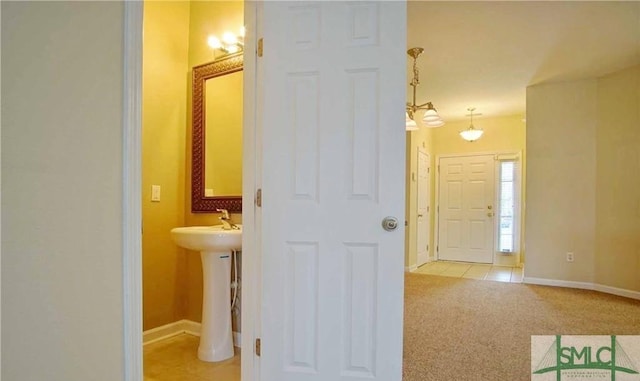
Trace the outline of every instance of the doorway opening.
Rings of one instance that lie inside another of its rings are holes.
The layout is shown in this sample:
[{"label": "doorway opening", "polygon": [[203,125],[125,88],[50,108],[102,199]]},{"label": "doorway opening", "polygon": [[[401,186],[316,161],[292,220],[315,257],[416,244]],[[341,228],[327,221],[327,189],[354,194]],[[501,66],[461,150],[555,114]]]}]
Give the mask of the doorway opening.
[{"label": "doorway opening", "polygon": [[[526,126],[520,115],[477,118],[476,123],[485,130],[485,135],[477,142],[470,143],[461,139],[457,132],[469,126],[466,121],[453,121],[440,128],[427,128],[407,133],[407,221],[405,255],[405,271],[416,271],[427,263],[436,261],[461,262],[460,271],[469,270],[474,263],[498,267],[505,267],[501,273],[502,280],[509,269],[521,274],[524,263],[521,247],[524,217],[521,202],[524,198],[525,150]],[[453,271],[453,266],[445,264],[428,267],[427,273],[431,274],[446,270]],[[419,176],[421,166],[433,168],[426,181]],[[430,164],[421,164],[425,156],[430,158]],[[420,189],[428,182],[430,192]],[[428,233],[424,235],[424,226],[430,226]],[[513,279],[521,279],[519,274]]]},{"label": "doorway opening", "polygon": [[[142,352],[143,368],[139,371],[141,379],[164,380],[185,379],[220,379],[239,381],[241,372],[242,320],[248,318],[244,298],[251,287],[245,281],[241,252],[204,261],[199,249],[186,249],[175,243],[170,230],[179,227],[209,227],[217,225],[242,226],[243,160],[243,121],[246,117],[243,101],[245,72],[243,53],[214,48],[207,42],[216,36],[220,39],[230,33],[239,38],[245,24],[244,3],[207,1],[169,2],[147,1],[141,6],[142,54],[141,181],[142,232],[141,236],[142,312],[141,342],[134,343]],[[229,279],[218,285],[205,279],[203,268],[214,261],[220,262],[223,275]],[[205,307],[203,301],[206,291],[216,293],[210,300],[229,299],[230,314],[215,314],[216,306]],[[225,340],[215,340],[207,334],[207,327],[217,323],[215,319],[223,321]],[[241,43],[234,46],[241,50]]]}]

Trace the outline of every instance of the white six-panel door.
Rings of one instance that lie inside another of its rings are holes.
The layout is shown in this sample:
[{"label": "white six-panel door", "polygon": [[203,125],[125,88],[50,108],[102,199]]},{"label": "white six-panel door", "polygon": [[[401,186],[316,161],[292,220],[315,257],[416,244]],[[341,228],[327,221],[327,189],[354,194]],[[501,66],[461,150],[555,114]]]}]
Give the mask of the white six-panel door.
[{"label": "white six-panel door", "polygon": [[406,4],[402,2],[267,2],[261,3],[264,20],[278,20],[258,27],[265,51],[257,63],[258,91],[257,121],[262,124],[262,201],[259,251],[262,256],[261,353],[259,364],[261,381],[401,380],[403,295],[404,235],[402,222],[394,231],[384,231],[380,222],[388,215],[404,221],[405,132],[403,119],[406,79]]},{"label": "white six-panel door", "polygon": [[460,157],[444,157],[439,159],[439,166],[438,259],[443,260],[448,260],[483,263],[492,263],[494,250],[494,233],[495,167],[494,155],[479,155]]},{"label": "white six-panel door", "polygon": [[430,178],[430,168],[429,155],[424,151],[418,148],[418,162],[417,171],[418,175],[417,184],[417,234],[417,265],[420,266],[424,264],[428,261],[429,257],[430,225]]}]

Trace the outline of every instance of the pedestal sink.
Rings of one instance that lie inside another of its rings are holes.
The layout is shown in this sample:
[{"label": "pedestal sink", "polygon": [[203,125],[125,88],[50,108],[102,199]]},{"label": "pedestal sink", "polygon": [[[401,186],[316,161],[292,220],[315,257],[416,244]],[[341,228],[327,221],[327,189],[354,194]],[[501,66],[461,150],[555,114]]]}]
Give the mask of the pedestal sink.
[{"label": "pedestal sink", "polygon": [[234,353],[231,324],[230,295],[230,267],[232,250],[241,250],[242,233],[241,225],[239,230],[224,230],[222,225],[208,226],[180,227],[171,230],[171,235],[175,243],[184,248],[200,252],[201,256],[203,272],[203,305],[200,342],[197,355],[200,360],[212,362],[225,360],[233,357]]}]

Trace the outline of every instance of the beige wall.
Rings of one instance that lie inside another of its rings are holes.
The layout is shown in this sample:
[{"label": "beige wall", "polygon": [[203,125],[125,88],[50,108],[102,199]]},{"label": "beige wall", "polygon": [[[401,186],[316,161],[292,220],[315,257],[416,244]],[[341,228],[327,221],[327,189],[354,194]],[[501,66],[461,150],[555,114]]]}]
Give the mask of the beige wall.
[{"label": "beige wall", "polygon": [[[528,123],[527,144],[529,155],[529,167],[527,210],[527,246],[528,258],[524,276],[529,277],[585,282],[640,292],[640,181],[638,175],[640,168],[639,152],[640,136],[637,126],[640,115],[640,65],[601,78],[595,79],[530,87],[527,92]],[[565,259],[566,250],[575,252],[575,263],[567,263]]]},{"label": "beige wall", "polygon": [[[593,79],[571,82],[534,86],[527,88],[527,153],[526,246],[527,258],[525,269],[525,277],[584,282],[594,282],[596,215],[595,211],[597,98],[597,81]],[[575,260],[572,264],[566,261],[566,252],[574,252]]]},{"label": "beige wall", "polygon": [[597,85],[598,100],[597,104],[596,157],[596,234],[595,279],[597,283],[630,290],[640,291],[640,130],[638,126],[640,119],[640,65],[599,79]]},{"label": "beige wall", "polygon": [[445,126],[433,129],[434,149],[437,155],[464,153],[477,153],[499,151],[519,151],[525,149],[526,125],[522,120],[524,115],[512,115],[514,116],[496,117],[474,117],[474,126],[477,128],[482,128],[484,132],[483,136],[479,140],[472,142],[467,142],[460,137],[459,132],[469,128],[469,120],[448,122]]},{"label": "beige wall", "polygon": [[[189,2],[170,2],[146,1],[144,8],[143,82],[142,137],[142,202],[143,224],[142,244],[143,250],[143,323],[145,330],[173,322],[184,317],[186,309],[186,263],[185,251],[174,244],[169,233],[172,228],[185,225],[185,149],[187,118],[186,114],[187,100],[189,21]],[[151,185],[161,185],[161,202],[151,202]]]},{"label": "beige wall", "polygon": [[122,2],[2,2],[2,80],[2,359],[1,376],[4,381],[42,380],[55,381],[84,380],[121,380],[124,371],[122,249],[123,67],[123,31],[124,11]]},{"label": "beige wall", "polygon": [[[191,69],[196,66],[213,61],[216,56],[207,44],[207,39],[210,34],[220,36],[226,31],[239,32],[239,28],[244,24],[244,5],[242,1],[212,1],[208,2],[192,1],[190,12],[189,49],[189,79],[192,74]],[[197,322],[201,321],[202,301],[202,272],[200,256],[193,252],[188,252],[186,267],[187,277],[186,281],[187,303],[186,318]],[[187,169],[185,187],[186,185],[186,211],[185,222],[186,226],[209,225],[220,224],[218,218],[221,214],[209,213],[191,213],[191,179],[190,175],[191,161],[191,144],[190,137],[187,141]],[[187,119],[188,123],[187,137],[191,136],[191,112],[192,108],[191,93],[191,82],[189,82],[188,89]],[[234,222],[241,223],[241,214],[231,216]]]}]

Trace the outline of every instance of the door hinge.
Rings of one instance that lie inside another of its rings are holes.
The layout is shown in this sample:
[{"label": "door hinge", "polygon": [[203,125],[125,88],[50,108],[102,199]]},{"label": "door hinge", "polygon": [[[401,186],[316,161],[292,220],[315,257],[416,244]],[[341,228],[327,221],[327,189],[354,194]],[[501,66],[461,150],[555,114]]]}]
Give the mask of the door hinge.
[{"label": "door hinge", "polygon": [[257,49],[257,53],[258,57],[262,57],[263,55],[263,38],[259,38],[258,40]]},{"label": "door hinge", "polygon": [[262,189],[260,188],[256,190],[255,202],[258,207],[261,207],[262,205]]},{"label": "door hinge", "polygon": [[427,253],[429,250],[429,245],[427,245],[426,247]]},{"label": "door hinge", "polygon": [[439,252],[439,246],[437,246],[436,251]]},{"label": "door hinge", "polygon": [[261,354],[261,340],[260,338],[256,338],[255,343],[255,354],[258,356],[262,355]]}]

